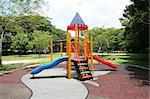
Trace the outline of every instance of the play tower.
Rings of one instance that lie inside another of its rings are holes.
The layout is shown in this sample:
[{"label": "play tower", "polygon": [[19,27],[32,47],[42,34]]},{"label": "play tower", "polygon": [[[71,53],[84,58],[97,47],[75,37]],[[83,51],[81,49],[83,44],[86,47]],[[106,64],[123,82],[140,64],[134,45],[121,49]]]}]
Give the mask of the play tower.
[{"label": "play tower", "polygon": [[[46,69],[52,68],[56,66],[60,63],[66,61],[67,61],[66,64],[67,75],[68,79],[71,79],[72,75],[71,74],[71,66],[75,66],[75,69],[77,73],[78,77],[79,80],[83,80],[92,79],[93,77],[93,71],[94,73],[93,66],[93,59],[98,61],[113,68],[117,68],[117,65],[111,63],[106,61],[103,59],[93,54],[92,37],[90,36],[89,38],[88,30],[88,26],[86,25],[85,24],[78,13],[77,12],[71,23],[67,28],[66,35],[67,42],[66,43],[66,56],[62,56],[62,39],[60,42],[60,47],[61,57],[56,59],[57,60],[52,61],[53,57],[53,44],[52,39],[50,44],[51,52],[51,62],[40,66],[32,70],[31,73],[33,76],[33,78],[35,74],[37,74]],[[75,37],[73,38],[71,33],[72,33],[73,30],[75,33]]]},{"label": "play tower", "polygon": [[[70,80],[71,76],[71,62],[73,62],[78,75],[78,77],[80,80],[85,79],[90,79],[94,77],[92,77],[93,69],[93,57],[91,57],[92,55],[93,50],[92,41],[92,37],[89,38],[88,29],[88,27],[84,22],[78,13],[77,12],[73,19],[71,23],[67,28],[67,50],[66,50],[68,58],[68,61],[66,65],[67,71],[67,75]],[[69,31],[73,31],[75,32],[75,36],[73,40],[72,40],[71,36],[71,32]],[[81,43],[81,38],[84,40]],[[82,35],[83,35],[82,38],[81,35]],[[88,65],[89,64],[91,65]]]}]

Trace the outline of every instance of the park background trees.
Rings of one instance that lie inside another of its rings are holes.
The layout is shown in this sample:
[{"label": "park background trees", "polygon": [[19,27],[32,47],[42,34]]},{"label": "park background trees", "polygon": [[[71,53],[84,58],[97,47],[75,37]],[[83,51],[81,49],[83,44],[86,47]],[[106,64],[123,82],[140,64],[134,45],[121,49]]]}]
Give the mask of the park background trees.
[{"label": "park background trees", "polygon": [[48,48],[48,47],[50,44],[50,38],[48,33],[47,32],[39,31],[35,30],[32,34],[33,39],[32,42],[33,45],[38,52],[39,54],[39,59],[41,57],[40,55],[41,51],[42,53],[44,49]]},{"label": "park background trees", "polygon": [[[49,46],[48,42],[51,38],[55,42],[59,42],[59,40],[65,40],[66,36],[65,35],[65,31],[62,30],[57,28],[51,23],[51,19],[40,15],[38,12],[39,8],[42,6],[43,0],[1,0],[0,3],[0,33],[1,37],[0,42],[0,66],[2,66],[1,58],[2,54],[2,50],[4,52],[3,55],[9,52],[10,52],[11,55],[16,49],[18,52],[25,52],[28,50],[32,50],[30,51],[36,50],[41,53],[42,51],[43,50],[49,48]],[[149,13],[150,9],[148,4],[148,0],[131,0],[132,3],[125,8],[123,15],[123,17],[119,19],[123,27],[121,28],[110,28],[100,27],[98,26],[93,28],[89,30],[89,34],[94,37],[93,38],[93,44],[94,52],[97,52],[106,51],[106,52],[119,50],[131,52],[141,52],[139,53],[146,52],[148,48],[149,50],[149,23],[150,25],[149,18]],[[55,43],[54,46],[54,50],[57,50],[59,46],[59,43]],[[35,42],[42,43],[38,45],[42,45],[44,43],[43,47],[38,48]],[[37,34],[39,32],[40,36]]]},{"label": "park background trees", "polygon": [[[20,51],[18,52],[21,52],[21,48],[23,50],[27,50],[27,49],[28,48],[32,48],[32,47],[28,45],[32,45],[32,43],[28,43],[26,41],[28,40],[29,42],[33,40],[32,33],[34,30],[38,30],[48,32],[50,38],[50,36],[53,31],[53,35],[57,34],[56,35],[55,37],[58,37],[59,33],[56,32],[65,32],[61,30],[55,28],[55,26],[52,26],[50,20],[47,18],[43,17],[39,15],[39,10],[43,4],[44,3],[43,0],[0,0],[0,36],[1,34],[0,43],[0,66],[2,66],[2,52],[9,52],[7,51],[13,52],[13,50],[19,49]],[[65,37],[63,35],[62,33],[62,37]],[[27,47],[27,48],[24,46],[26,45]],[[26,35],[25,37],[23,36]],[[25,43],[26,43],[26,44],[22,44]],[[41,36],[42,38],[42,35]],[[19,40],[20,39],[22,40]]]},{"label": "park background trees", "polygon": [[41,8],[39,7],[43,5],[42,4],[43,0],[0,0],[0,21],[1,19],[0,24],[0,36],[1,34],[0,43],[0,66],[2,66],[2,56],[3,40],[5,37],[5,35],[9,34],[11,38],[11,31],[9,31],[10,27],[12,27],[14,24],[15,22],[16,24],[15,19],[18,16],[20,16],[34,14],[36,14],[38,9]]},{"label": "park background trees", "polygon": [[94,50],[95,52],[106,51],[110,51],[121,50],[125,50],[124,41],[125,38],[124,37],[123,32],[124,34],[124,29],[108,28],[100,27],[96,27],[92,29],[89,31],[89,33],[92,37],[93,35],[93,41],[94,45],[93,43]]},{"label": "park background trees", "polygon": [[134,52],[139,52],[141,53],[149,50],[149,26],[150,22],[149,11],[150,11],[149,4],[149,0],[130,0],[131,2],[131,4],[127,6],[126,7],[123,14],[123,18],[120,18],[120,20],[123,26],[124,26],[125,32],[124,30],[124,35],[126,39],[125,40],[125,45],[127,50]]},{"label": "park background trees", "polygon": [[130,52],[135,53],[142,53],[149,52],[149,27],[150,21],[149,12],[150,10],[149,5],[149,1],[147,0],[130,0],[131,2],[131,4],[126,6],[125,11],[124,9],[123,17],[119,19],[123,27],[123,28],[118,29],[112,28],[96,27],[92,29],[89,31],[91,36],[93,36],[94,44],[94,51],[97,51],[102,50],[107,51],[112,50],[110,51],[117,50],[121,50]]}]

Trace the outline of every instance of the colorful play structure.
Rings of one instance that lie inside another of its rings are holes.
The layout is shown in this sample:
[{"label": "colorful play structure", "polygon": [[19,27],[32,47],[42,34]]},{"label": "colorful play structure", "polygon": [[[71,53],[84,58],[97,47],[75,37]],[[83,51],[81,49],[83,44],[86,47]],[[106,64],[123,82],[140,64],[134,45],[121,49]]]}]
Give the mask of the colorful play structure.
[{"label": "colorful play structure", "polygon": [[[95,55],[93,55],[93,51],[92,36],[89,37],[88,30],[88,26],[86,25],[85,24],[78,13],[77,12],[73,19],[71,23],[67,28],[66,35],[66,56],[64,56],[57,59],[53,61],[53,55],[52,57],[53,52],[52,39],[51,42],[50,50],[51,52],[51,62],[47,64],[42,65],[32,70],[31,73],[33,76],[38,73],[46,69],[52,68],[53,67],[57,65],[62,62],[66,61],[66,65],[67,75],[68,79],[71,79],[72,75],[71,74],[71,66],[75,66],[75,69],[78,75],[78,79],[81,80],[85,80],[94,78],[93,77],[94,70],[93,67],[93,60],[97,60],[97,61],[109,66],[113,68],[117,68],[117,65],[106,61],[103,59]],[[60,42],[60,48],[61,56],[62,56],[62,42]],[[73,38],[72,39],[71,35],[72,37],[71,32],[75,32],[75,37]]]}]

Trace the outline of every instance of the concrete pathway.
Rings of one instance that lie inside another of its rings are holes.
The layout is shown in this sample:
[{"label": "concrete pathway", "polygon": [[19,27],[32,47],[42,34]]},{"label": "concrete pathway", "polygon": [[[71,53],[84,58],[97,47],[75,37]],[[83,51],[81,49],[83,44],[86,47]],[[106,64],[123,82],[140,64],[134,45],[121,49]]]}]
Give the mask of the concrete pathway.
[{"label": "concrete pathway", "polygon": [[52,68],[54,69],[49,69],[45,70],[35,76],[38,78],[33,79],[29,79],[33,76],[29,74],[23,76],[22,79],[23,82],[32,90],[33,94],[31,98],[32,99],[64,99],[85,99],[87,97],[88,93],[88,91],[86,87],[79,81],[75,79],[72,79],[70,80],[65,77],[66,75],[66,70],[63,68]]},{"label": "concrete pathway", "polygon": [[42,61],[39,59],[34,59],[32,60],[18,60],[6,61],[2,61],[3,64],[11,64],[24,63],[34,63]]}]

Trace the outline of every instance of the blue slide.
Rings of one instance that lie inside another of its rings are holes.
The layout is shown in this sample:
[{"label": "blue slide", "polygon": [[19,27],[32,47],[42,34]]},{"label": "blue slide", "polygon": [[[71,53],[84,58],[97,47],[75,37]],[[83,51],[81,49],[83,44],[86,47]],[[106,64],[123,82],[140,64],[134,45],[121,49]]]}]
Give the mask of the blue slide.
[{"label": "blue slide", "polygon": [[51,68],[55,66],[64,61],[68,61],[68,57],[66,56],[64,57],[59,58],[54,61],[47,64],[42,65],[36,68],[31,71],[31,75],[32,73],[33,75],[38,73],[46,69]]}]

